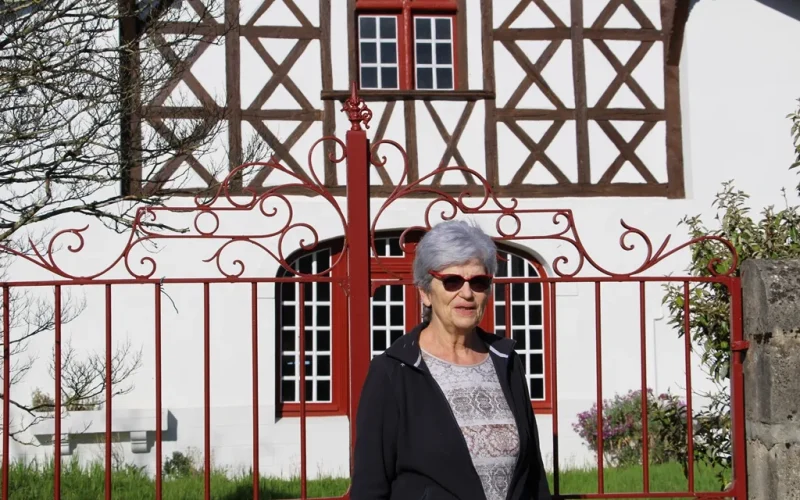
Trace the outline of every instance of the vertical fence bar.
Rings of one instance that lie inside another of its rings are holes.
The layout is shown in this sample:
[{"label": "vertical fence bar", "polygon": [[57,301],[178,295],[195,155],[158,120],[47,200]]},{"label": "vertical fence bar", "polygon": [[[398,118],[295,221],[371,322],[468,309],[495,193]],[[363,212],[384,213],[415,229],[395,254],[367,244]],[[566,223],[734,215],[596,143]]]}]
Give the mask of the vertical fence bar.
[{"label": "vertical fence bar", "polygon": [[602,367],[601,302],[601,284],[598,280],[595,284],[595,308],[596,336],[595,340],[596,344],[596,377],[597,385],[596,389],[597,407],[597,439],[598,483],[598,493],[604,493],[604,439],[603,432],[604,428],[603,423],[603,382]]},{"label": "vertical fence bar", "polygon": [[162,375],[161,370],[162,366],[161,323],[161,284],[155,284],[154,290],[155,294],[155,391],[156,423],[155,442],[156,461],[155,468],[155,486],[156,500],[162,500],[162,422],[161,418],[162,410]]},{"label": "vertical fence bar", "polygon": [[204,411],[204,496],[205,500],[211,500],[211,464],[210,425],[210,407],[211,403],[210,396],[210,286],[209,282],[203,282],[204,304]]},{"label": "vertical fence bar", "polygon": [[105,441],[105,500],[112,500],[112,400],[112,348],[111,344],[112,340],[112,292],[110,284],[105,284],[105,341],[106,347],[105,400],[106,418]]},{"label": "vertical fence bar", "polygon": [[10,419],[9,415],[10,411],[10,338],[11,334],[10,327],[10,290],[8,285],[4,283],[3,288],[3,400],[3,446],[2,469],[2,500],[8,500],[9,498],[10,438]]},{"label": "vertical fence bar", "polygon": [[[733,486],[737,499],[746,500],[747,494],[746,445],[744,403],[744,383],[743,362],[744,352],[738,349],[731,352],[731,400],[730,404],[732,441],[733,445]],[[743,333],[742,284],[740,278],[730,278],[725,283],[730,293],[731,301],[730,321],[731,325],[731,347],[740,345],[744,342]]]},{"label": "vertical fence bar", "polygon": [[351,96],[345,103],[343,109],[348,115],[351,127],[346,134],[347,210],[347,222],[346,239],[348,274],[348,325],[350,365],[350,409],[349,407],[351,456],[355,446],[356,434],[356,417],[360,393],[368,371],[370,359],[371,313],[370,296],[370,259],[369,152],[369,143],[366,132],[360,127],[371,114],[357,92],[358,85],[354,80],[351,84]]},{"label": "vertical fence bar", "polygon": [[513,333],[511,329],[511,284],[504,284],[504,289],[505,311],[504,310],[505,329],[506,337],[512,339],[513,339]]},{"label": "vertical fence bar", "polygon": [[688,486],[689,493],[694,493],[695,489],[694,468],[693,416],[692,395],[691,354],[690,298],[690,292],[689,281],[683,282],[684,316],[684,338],[686,381],[686,402],[687,436]]},{"label": "vertical fence bar", "polygon": [[647,352],[646,333],[645,282],[640,280],[639,284],[640,312],[640,347],[641,365],[642,409],[641,413],[642,419],[642,453],[643,475],[643,489],[645,493],[649,493],[650,488],[649,481],[649,450],[648,417],[648,407],[649,401],[647,389],[647,365],[646,356]]},{"label": "vertical fence bar", "polygon": [[306,380],[305,375],[306,368],[305,323],[305,283],[299,282],[299,316],[298,329],[299,343],[298,347],[299,353],[299,364],[298,362],[299,376],[300,428],[300,444],[301,450],[300,474],[301,500],[306,500],[307,496],[306,443],[306,397],[305,384]]},{"label": "vertical fence bar", "polygon": [[552,398],[553,412],[552,418],[553,434],[554,488],[554,495],[560,496],[559,446],[558,439],[558,404],[557,361],[557,327],[556,304],[556,281],[549,282],[550,287],[551,347],[551,372],[553,396]]},{"label": "vertical fence bar", "polygon": [[252,380],[253,402],[252,416],[253,420],[253,462],[252,466],[253,472],[253,500],[259,500],[259,481],[260,477],[259,468],[259,393],[258,378],[259,374],[258,363],[258,317],[257,282],[252,282],[251,287],[252,334]]},{"label": "vertical fence bar", "polygon": [[61,432],[61,409],[62,387],[61,373],[62,355],[61,347],[62,327],[62,307],[61,286],[56,284],[55,290],[54,325],[54,372],[55,383],[54,406],[55,425],[54,462],[54,500],[61,500],[61,443],[62,439]]}]

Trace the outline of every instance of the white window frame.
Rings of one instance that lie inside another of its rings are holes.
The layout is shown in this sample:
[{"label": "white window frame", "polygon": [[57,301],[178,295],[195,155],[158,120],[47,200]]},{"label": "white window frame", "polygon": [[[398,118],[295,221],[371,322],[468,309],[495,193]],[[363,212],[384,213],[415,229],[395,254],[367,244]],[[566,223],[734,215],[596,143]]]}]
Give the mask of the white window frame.
[{"label": "white window frame", "polygon": [[[286,326],[282,320],[279,324],[281,328],[279,344],[279,371],[280,381],[279,388],[280,394],[279,399],[281,403],[300,403],[300,369],[304,369],[308,363],[305,358],[310,355],[312,372],[305,376],[306,383],[310,382],[312,389],[310,395],[307,390],[305,395],[307,403],[333,403],[333,376],[335,360],[333,354],[333,322],[332,285],[329,281],[328,282],[304,283],[304,286],[312,286],[312,293],[311,300],[306,300],[303,306],[312,308],[312,320],[304,325],[306,332],[311,332],[312,346],[304,345],[306,352],[302,354],[303,362],[301,368],[300,363],[300,346],[299,329],[300,309],[300,283],[294,283],[294,300],[285,300],[281,295],[278,309],[282,315],[285,306],[292,306],[294,310],[294,326]],[[312,265],[312,275],[325,270],[318,268],[318,255],[328,253],[328,263],[332,258],[331,249],[321,249],[301,256],[291,263],[292,268],[299,269],[299,260],[311,257]],[[283,350],[283,331],[294,331],[294,350]],[[318,375],[318,356],[327,356],[330,361],[328,375]],[[295,375],[284,375],[283,370],[283,360],[284,356],[292,356],[295,369]],[[327,331],[329,336],[328,349],[323,351],[318,348],[317,332]],[[283,393],[283,382],[294,382],[295,390],[294,399],[285,399]],[[318,326],[319,307],[328,306],[328,326]],[[327,381],[329,385],[327,399],[319,399],[318,394],[318,385],[319,381]],[[327,300],[319,300],[317,291],[319,286],[325,286],[329,287]]]},{"label": "white window frame", "polygon": [[[415,88],[418,90],[437,90],[446,91],[455,89],[455,56],[453,24],[453,19],[449,16],[414,16],[414,64]],[[436,45],[447,43],[450,45],[450,64],[439,64],[437,60]],[[418,82],[419,69],[431,69],[432,75],[432,89],[420,89]],[[419,40],[417,34],[417,20],[428,20],[430,23],[431,40]],[[417,53],[417,47],[421,44],[427,44],[431,46],[431,64],[423,64],[418,62]],[[450,38],[439,40],[436,37],[436,20],[444,18],[449,24]],[[450,87],[440,87],[436,70],[441,68],[450,69],[451,75],[451,83]]]},{"label": "white window frame", "polygon": [[[532,401],[546,401],[547,397],[545,369],[546,364],[545,341],[545,316],[544,289],[542,283],[524,283],[523,288],[524,292],[522,297],[515,296],[512,285],[504,284],[512,289],[509,291],[510,306],[520,306],[524,307],[525,324],[514,324],[509,332],[506,325],[497,324],[499,319],[505,322],[505,312],[497,310],[501,307],[506,310],[506,293],[501,294],[500,299],[495,295],[494,306],[495,332],[502,331],[508,338],[513,338],[513,330],[524,330],[525,344],[524,348],[517,347],[515,350],[525,363],[526,377]],[[540,277],[537,269],[529,260],[522,256],[506,250],[499,251],[508,259],[504,264],[507,270],[505,278],[533,278]],[[540,355],[542,360],[542,373],[531,373],[531,358],[536,355]],[[536,379],[542,379],[542,398],[533,397],[532,382]],[[540,333],[542,342],[540,350],[532,348],[532,335],[537,329]],[[514,274],[512,262],[517,259],[523,261],[523,274]],[[534,323],[531,312],[531,306],[540,306],[540,323]],[[534,299],[531,295],[530,286],[539,287],[539,299]],[[513,308],[509,314],[513,319]]]},{"label": "white window frame", "polygon": [[[400,88],[399,43],[399,28],[396,16],[386,15],[374,15],[366,14],[357,16],[358,34],[358,43],[359,63],[358,67],[360,88],[364,89],[385,90],[396,90]],[[375,44],[376,50],[376,63],[364,63],[362,60],[363,55],[361,49],[362,43],[371,43]],[[389,42],[394,43],[395,49],[395,63],[382,63],[381,44]],[[376,26],[375,38],[363,38],[361,30],[361,20],[367,18],[374,19]],[[364,87],[363,83],[362,72],[363,68],[375,68],[377,72],[377,87]],[[391,19],[395,26],[395,38],[382,38],[380,31],[380,19]],[[382,68],[394,68],[396,73],[396,85],[392,87],[383,85],[382,72]]]}]

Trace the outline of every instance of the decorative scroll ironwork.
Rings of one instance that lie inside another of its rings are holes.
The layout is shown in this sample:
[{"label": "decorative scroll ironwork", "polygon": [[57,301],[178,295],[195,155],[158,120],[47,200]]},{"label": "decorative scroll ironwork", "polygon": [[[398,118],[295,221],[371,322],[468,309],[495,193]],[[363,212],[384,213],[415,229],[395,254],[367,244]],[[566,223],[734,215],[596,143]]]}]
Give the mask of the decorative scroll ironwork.
[{"label": "decorative scroll ironwork", "polygon": [[[318,231],[312,224],[296,220],[294,207],[289,195],[305,194],[322,197],[330,204],[341,223],[342,234],[346,236],[346,220],[340,206],[317,175],[312,159],[314,151],[322,142],[331,141],[342,150],[337,157],[334,145],[328,158],[336,165],[346,159],[346,145],[336,137],[323,137],[312,145],[308,154],[308,176],[299,175],[283,165],[273,156],[268,161],[244,164],[231,171],[209,199],[203,200],[199,194],[194,197],[193,206],[162,206],[138,208],[124,248],[105,268],[89,274],[78,275],[68,272],[56,261],[56,254],[63,237],[72,236],[78,240],[67,244],[65,249],[74,254],[81,252],[85,246],[84,234],[89,226],[62,230],[53,235],[44,249],[37,248],[31,240],[32,256],[6,246],[0,246],[0,250],[19,256],[56,275],[72,280],[90,280],[106,277],[122,263],[130,277],[137,279],[149,279],[157,276],[158,265],[153,256],[149,255],[140,258],[136,264],[145,268],[142,272],[133,268],[132,251],[148,242],[188,240],[211,240],[221,242],[212,255],[201,262],[214,262],[221,275],[229,279],[242,278],[247,267],[241,259],[233,258],[228,263],[235,268],[231,271],[224,269],[223,258],[227,249],[236,243],[246,243],[259,249],[271,257],[282,267],[298,277],[320,276],[328,273],[344,257],[343,253],[326,269],[307,275],[292,267],[286,256],[296,249],[284,249],[287,234],[302,228],[310,234],[310,239],[299,239],[299,246],[303,251],[313,250],[320,242]],[[268,219],[278,220],[279,213],[285,212],[285,218],[277,229],[261,233],[246,234],[241,232],[231,233],[220,231],[220,216],[227,212],[244,213],[259,213]],[[292,177],[296,181],[280,184],[260,193],[248,188],[238,189],[232,184],[246,169],[254,167],[279,171]],[[161,230],[153,229],[162,222],[158,218],[169,214],[194,214],[190,227],[180,230]],[[264,240],[276,240],[275,250],[269,248]],[[211,228],[205,228],[210,222]]]},{"label": "decorative scroll ironwork", "polygon": [[373,114],[363,98],[359,97],[356,82],[351,82],[351,96],[345,101],[341,110],[347,113],[348,119],[351,123],[351,131],[357,131],[362,130],[361,126],[362,122],[366,129],[370,128],[368,124],[372,118]]},{"label": "decorative scroll ironwork", "polygon": [[[504,201],[495,194],[489,181],[479,173],[466,167],[456,166],[446,166],[440,167],[414,181],[405,184],[408,176],[408,157],[402,145],[390,140],[380,140],[371,145],[372,164],[379,168],[386,168],[387,160],[385,156],[377,156],[378,147],[384,145],[396,148],[403,160],[403,170],[397,186],[382,205],[374,217],[371,229],[371,244],[378,266],[390,275],[400,277],[382,263],[375,249],[375,234],[380,220],[392,204],[401,199],[419,198],[423,195],[433,196],[424,211],[424,225],[410,227],[404,230],[400,238],[400,245],[404,252],[412,251],[407,244],[408,234],[425,232],[435,225],[436,207],[440,204],[444,205],[438,215],[441,221],[452,220],[460,213],[464,215],[486,215],[495,217],[496,241],[540,241],[547,240],[564,242],[573,248],[577,254],[576,262],[570,266],[571,257],[563,253],[553,258],[551,265],[553,271],[558,278],[575,278],[584,268],[587,263],[598,272],[610,278],[629,279],[640,275],[674,254],[688,247],[705,242],[716,242],[722,245],[730,255],[713,259],[708,263],[708,271],[712,276],[727,277],[732,276],[738,266],[738,256],[734,246],[724,238],[713,236],[706,236],[695,238],[669,249],[671,235],[666,236],[657,248],[645,232],[620,219],[623,230],[618,243],[626,251],[633,251],[637,247],[630,239],[637,236],[645,246],[645,258],[633,270],[626,272],[617,272],[600,265],[587,251],[581,238],[571,209],[527,209],[518,207],[518,198],[510,198]],[[456,172],[477,180],[476,185],[467,187],[457,197],[438,188],[436,182],[427,183],[441,177],[448,172]],[[535,215],[551,215],[552,232],[526,232],[524,217]],[[728,259],[731,264],[721,271],[717,267]]]}]

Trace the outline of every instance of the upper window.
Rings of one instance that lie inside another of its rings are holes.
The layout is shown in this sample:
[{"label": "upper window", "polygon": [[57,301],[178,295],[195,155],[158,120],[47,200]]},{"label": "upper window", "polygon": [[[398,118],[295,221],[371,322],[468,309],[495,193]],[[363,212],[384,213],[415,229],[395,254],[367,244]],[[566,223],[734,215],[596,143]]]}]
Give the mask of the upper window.
[{"label": "upper window", "polygon": [[409,3],[402,0],[377,2],[358,2],[357,7],[357,27],[359,75],[361,89],[412,90],[454,90],[456,86],[455,20],[457,15],[455,0],[448,10],[446,3],[439,1],[435,3],[425,0]]}]

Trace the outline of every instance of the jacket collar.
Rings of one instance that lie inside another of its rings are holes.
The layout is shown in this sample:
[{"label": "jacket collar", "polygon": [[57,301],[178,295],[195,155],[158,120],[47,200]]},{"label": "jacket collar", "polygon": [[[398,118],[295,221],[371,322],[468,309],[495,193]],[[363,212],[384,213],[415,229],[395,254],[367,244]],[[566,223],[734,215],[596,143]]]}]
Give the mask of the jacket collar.
[{"label": "jacket collar", "polygon": [[[419,345],[419,339],[421,331],[427,327],[430,322],[423,322],[396,341],[386,350],[386,355],[399,361],[405,364],[424,371],[421,352]],[[479,328],[476,329],[480,339],[486,343],[490,351],[490,355],[503,361],[507,362],[510,355],[513,353],[516,342],[512,339],[502,337],[492,333],[488,333]]]}]

